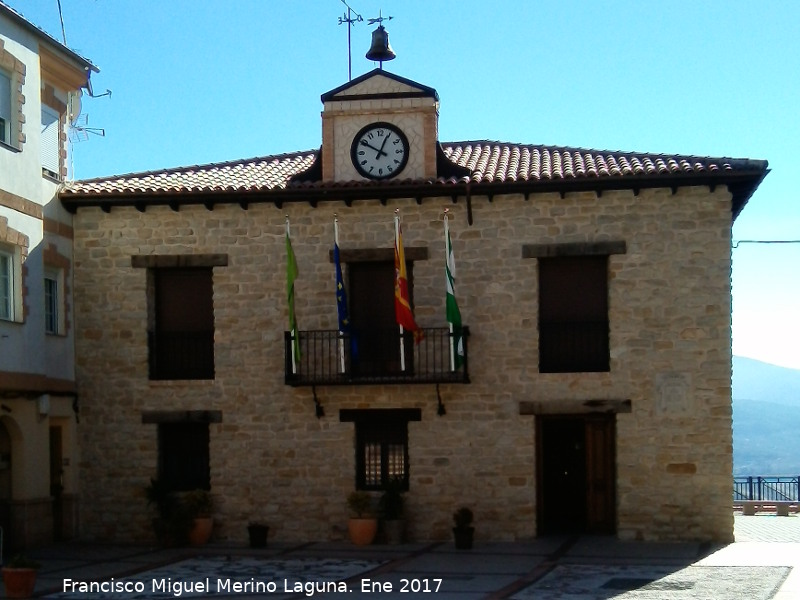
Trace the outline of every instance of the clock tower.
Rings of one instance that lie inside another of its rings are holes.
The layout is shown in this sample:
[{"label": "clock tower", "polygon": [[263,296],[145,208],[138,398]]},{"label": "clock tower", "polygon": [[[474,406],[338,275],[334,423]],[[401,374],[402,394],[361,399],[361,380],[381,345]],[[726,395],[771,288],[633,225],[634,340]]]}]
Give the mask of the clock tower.
[{"label": "clock tower", "polygon": [[435,90],[380,69],[376,69],[322,95],[322,177],[324,181],[393,180],[436,178],[437,174],[437,159],[439,96]]}]

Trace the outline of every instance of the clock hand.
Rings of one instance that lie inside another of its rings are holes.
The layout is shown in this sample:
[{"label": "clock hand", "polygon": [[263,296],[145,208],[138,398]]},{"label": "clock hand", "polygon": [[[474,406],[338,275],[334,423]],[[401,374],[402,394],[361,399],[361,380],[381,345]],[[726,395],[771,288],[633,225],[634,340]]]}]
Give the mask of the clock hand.
[{"label": "clock hand", "polygon": [[381,152],[382,154],[383,152],[384,156],[388,156],[387,155],[383,150],[391,134],[387,134],[384,138],[383,142],[379,151],[379,155],[375,158],[379,158]]},{"label": "clock hand", "polygon": [[364,140],[360,140],[360,144],[369,148],[373,150],[377,151],[376,159],[377,157],[378,159],[382,153],[384,156],[388,156],[387,153],[382,150],[382,148],[380,149],[373,146]]}]

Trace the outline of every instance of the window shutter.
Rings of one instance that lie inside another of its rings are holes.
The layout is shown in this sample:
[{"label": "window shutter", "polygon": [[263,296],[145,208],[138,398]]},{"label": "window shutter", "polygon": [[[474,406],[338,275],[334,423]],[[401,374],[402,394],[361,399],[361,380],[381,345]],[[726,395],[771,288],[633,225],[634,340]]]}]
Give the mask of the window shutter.
[{"label": "window shutter", "polygon": [[60,333],[59,328],[59,308],[58,277],[51,274],[45,276],[44,280],[45,298],[45,329],[46,333],[56,334]]},{"label": "window shutter", "polygon": [[9,320],[13,320],[13,263],[10,256],[4,253],[0,253],[0,319]]},{"label": "window shutter", "polygon": [[0,71],[0,141],[6,143],[10,143],[11,102],[11,79]]},{"label": "window shutter", "polygon": [[11,82],[9,77],[0,71],[0,117],[10,122],[11,114]]},{"label": "window shutter", "polygon": [[59,115],[53,110],[47,107],[42,107],[41,159],[42,167],[58,176],[60,173],[60,148]]}]

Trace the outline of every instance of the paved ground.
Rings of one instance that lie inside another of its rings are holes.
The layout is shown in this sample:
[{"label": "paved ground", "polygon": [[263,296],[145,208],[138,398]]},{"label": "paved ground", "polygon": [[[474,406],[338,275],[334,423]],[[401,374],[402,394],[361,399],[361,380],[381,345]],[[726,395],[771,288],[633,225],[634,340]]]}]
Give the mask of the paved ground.
[{"label": "paved ground", "polygon": [[[358,547],[347,544],[326,543],[270,545],[263,551],[215,544],[198,549],[157,549],[138,546],[68,544],[51,546],[33,554],[41,563],[36,595],[50,598],[127,600],[153,598],[206,597],[221,600],[237,598],[348,598],[369,597],[378,600],[420,597],[443,600],[452,598],[498,600],[696,600],[800,600],[800,516],[780,517],[759,515],[750,517],[736,516],[736,543],[721,547],[692,544],[659,544],[624,542],[604,537],[546,538],[524,543],[477,544],[472,551],[456,551],[451,543]],[[102,582],[141,590],[90,593],[80,586],[87,582]]]}]

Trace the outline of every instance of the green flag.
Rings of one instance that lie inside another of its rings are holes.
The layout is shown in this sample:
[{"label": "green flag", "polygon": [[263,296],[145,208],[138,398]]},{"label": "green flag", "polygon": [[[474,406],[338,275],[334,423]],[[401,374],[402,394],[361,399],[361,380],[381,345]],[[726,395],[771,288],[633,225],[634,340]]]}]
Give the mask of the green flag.
[{"label": "green flag", "polygon": [[451,369],[455,370],[461,367],[465,361],[462,331],[461,316],[457,303],[454,290],[455,270],[454,256],[449,232],[448,217],[446,214],[444,220],[446,251],[446,319],[449,323],[452,334],[451,341]]},{"label": "green flag", "polygon": [[289,316],[289,328],[292,342],[293,364],[294,369],[300,360],[300,349],[297,324],[295,311],[294,292],[294,283],[298,275],[298,269],[294,252],[292,248],[289,231],[289,222],[287,218],[286,227],[286,234],[285,239],[287,259],[287,297]]}]

